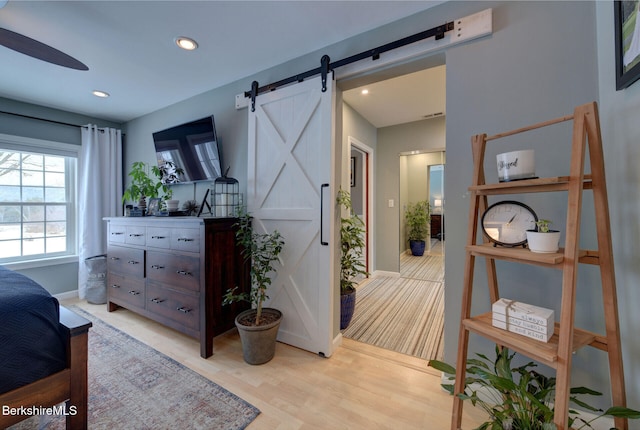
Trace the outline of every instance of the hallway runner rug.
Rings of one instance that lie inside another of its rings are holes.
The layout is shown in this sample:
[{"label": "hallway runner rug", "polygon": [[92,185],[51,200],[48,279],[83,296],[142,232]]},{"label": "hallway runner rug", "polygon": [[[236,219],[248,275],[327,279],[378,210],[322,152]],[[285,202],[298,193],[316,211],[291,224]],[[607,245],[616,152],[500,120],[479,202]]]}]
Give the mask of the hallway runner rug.
[{"label": "hallway runner rug", "polygon": [[[217,429],[222,430],[245,429],[261,412],[249,403],[181,364],[94,316],[75,306],[70,306],[71,310],[92,321],[93,325],[89,332],[89,346],[88,379],[89,387],[88,428],[92,430],[99,429]],[[10,427],[10,429],[65,429],[65,419],[60,416],[36,416]]]},{"label": "hallway runner rug", "polygon": [[379,347],[424,359],[442,359],[443,353],[444,300],[443,282],[437,282],[396,277],[381,276],[372,279],[357,288],[355,312],[350,325],[343,332],[344,337]]}]

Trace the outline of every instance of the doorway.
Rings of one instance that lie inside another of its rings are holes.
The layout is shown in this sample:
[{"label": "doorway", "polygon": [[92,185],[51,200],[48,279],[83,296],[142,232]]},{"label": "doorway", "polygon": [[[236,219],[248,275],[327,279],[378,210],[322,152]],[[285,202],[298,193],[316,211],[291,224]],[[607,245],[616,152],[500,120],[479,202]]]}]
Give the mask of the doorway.
[{"label": "doorway", "polygon": [[[407,101],[407,111],[414,110],[411,120],[396,123],[390,118],[403,109],[378,92],[374,82],[343,91],[343,141],[350,141],[364,135],[376,158],[375,171],[370,180],[371,192],[377,199],[366,221],[371,238],[368,242],[367,252],[371,277],[360,285],[353,324],[358,324],[358,304],[366,300],[373,288],[387,296],[378,302],[383,303],[384,309],[376,309],[368,304],[360,310],[360,316],[378,321],[379,333],[367,337],[376,341],[366,341],[367,322],[355,328],[351,326],[342,333],[345,337],[422,358],[437,358],[442,352],[442,331],[444,323],[444,247],[441,248],[439,268],[435,280],[413,279],[402,275],[400,256],[407,248],[404,232],[404,206],[408,192],[402,185],[417,178],[402,171],[398,158],[405,153],[404,161],[409,162],[409,156],[419,155],[423,158],[432,157],[428,163],[422,163],[422,199],[428,199],[433,209],[443,216],[444,206],[444,187],[442,181],[445,162],[445,117],[444,106],[431,107],[432,112],[425,112],[424,103]],[[415,92],[416,86],[424,87],[435,82],[434,75],[444,76],[444,64],[437,67],[385,80],[387,95],[402,93],[402,86],[410,92]],[[400,327],[407,321],[418,321],[420,326],[400,331],[400,335],[388,330],[389,327]],[[439,79],[439,89],[429,88],[429,94],[439,94],[444,102],[445,84],[444,79]],[[383,120],[369,115],[371,110],[388,111]],[[441,232],[434,232],[436,242],[445,238]],[[424,327],[433,327],[435,332],[425,336]],[[393,319],[386,322],[379,320],[382,313]],[[426,353],[432,355],[425,357],[425,341],[432,344]],[[405,350],[395,349],[398,343],[405,343]],[[369,89],[368,98],[362,98],[364,89]],[[349,158],[358,156],[348,148]],[[413,338],[409,339],[408,333],[412,333]],[[374,108],[375,103],[383,106]],[[401,82],[406,79],[412,83]]]}]

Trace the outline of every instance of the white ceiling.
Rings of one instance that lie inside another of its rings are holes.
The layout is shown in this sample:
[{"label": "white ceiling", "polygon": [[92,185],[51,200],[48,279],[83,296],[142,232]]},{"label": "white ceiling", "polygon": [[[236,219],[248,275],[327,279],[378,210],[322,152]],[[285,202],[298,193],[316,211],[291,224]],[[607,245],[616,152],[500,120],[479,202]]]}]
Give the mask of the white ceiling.
[{"label": "white ceiling", "polygon": [[[445,66],[443,65],[385,80],[349,90],[343,92],[343,100],[377,128],[417,121],[446,115],[446,93]],[[361,93],[364,89],[368,90],[367,94]]]},{"label": "white ceiling", "polygon": [[[0,27],[28,36],[73,56],[88,66],[89,71],[75,71],[41,61],[0,46],[0,97],[8,98],[119,122],[127,121],[266,69],[358,34],[424,10],[442,2],[438,1],[123,1],[28,1],[10,0],[0,11]],[[199,48],[191,53],[178,49],[173,41],[177,36],[187,36],[198,40]],[[90,94],[95,88],[112,94],[108,99],[100,99]],[[420,115],[431,114],[429,106],[423,106]]]}]

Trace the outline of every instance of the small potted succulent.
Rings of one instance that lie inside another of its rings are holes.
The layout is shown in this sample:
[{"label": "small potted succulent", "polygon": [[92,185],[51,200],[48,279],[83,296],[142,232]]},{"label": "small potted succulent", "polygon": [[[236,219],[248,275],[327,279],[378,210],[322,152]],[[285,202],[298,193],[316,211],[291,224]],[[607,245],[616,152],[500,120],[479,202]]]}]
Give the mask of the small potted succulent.
[{"label": "small potted succulent", "polygon": [[559,247],[560,231],[556,230],[551,230],[549,226],[553,222],[547,219],[541,219],[536,222],[536,230],[527,230],[526,234],[527,236],[527,241],[529,249],[533,252],[542,253],[553,253],[558,251]]}]

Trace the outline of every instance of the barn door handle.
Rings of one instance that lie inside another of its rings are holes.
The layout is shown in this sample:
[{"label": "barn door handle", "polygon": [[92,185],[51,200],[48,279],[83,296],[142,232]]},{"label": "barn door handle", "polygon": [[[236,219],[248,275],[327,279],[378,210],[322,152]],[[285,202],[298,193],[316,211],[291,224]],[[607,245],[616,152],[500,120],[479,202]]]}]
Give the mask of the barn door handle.
[{"label": "barn door handle", "polygon": [[324,188],[328,188],[330,184],[326,183],[321,185],[321,192],[320,213],[320,241],[321,245],[326,246],[330,245],[329,244],[329,243],[323,240],[324,236],[323,225],[324,227]]}]

